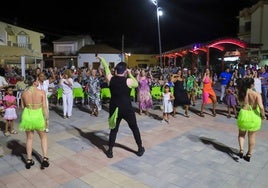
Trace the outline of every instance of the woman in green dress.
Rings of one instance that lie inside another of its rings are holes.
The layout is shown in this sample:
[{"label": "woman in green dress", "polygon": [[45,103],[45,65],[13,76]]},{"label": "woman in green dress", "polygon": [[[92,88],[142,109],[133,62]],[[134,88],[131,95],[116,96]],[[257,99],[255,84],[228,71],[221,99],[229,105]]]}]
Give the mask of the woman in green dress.
[{"label": "woman in green dress", "polygon": [[[266,119],[264,108],[261,95],[255,91],[254,90],[254,79],[252,78],[243,78],[238,80],[237,79],[238,99],[240,103],[241,107],[241,108],[238,115],[237,124],[239,131],[238,136],[238,140],[240,149],[239,154],[238,154],[240,158],[244,158],[246,161],[250,162],[250,159],[254,148],[256,143],[256,133],[261,127],[262,119]],[[246,133],[248,136],[248,150],[245,156],[243,156],[244,150],[245,139]]]},{"label": "woman in green dress", "polygon": [[41,143],[43,158],[41,165],[42,168],[49,166],[49,161],[47,155],[47,136],[45,131],[48,120],[48,116],[49,116],[48,112],[46,96],[45,91],[38,89],[37,87],[39,83],[36,76],[30,76],[27,78],[29,86],[23,92],[21,96],[22,104],[22,108],[23,110],[19,127],[20,130],[26,132],[26,150],[27,154],[26,167],[29,170],[33,164],[34,166],[34,161],[32,158],[32,153],[33,147],[32,147],[34,135],[34,131],[36,131],[41,139]]}]

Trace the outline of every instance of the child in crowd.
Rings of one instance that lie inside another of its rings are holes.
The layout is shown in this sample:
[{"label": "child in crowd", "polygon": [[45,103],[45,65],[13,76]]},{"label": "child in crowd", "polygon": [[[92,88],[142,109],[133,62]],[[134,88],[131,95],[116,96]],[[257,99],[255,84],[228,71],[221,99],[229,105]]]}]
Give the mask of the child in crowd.
[{"label": "child in crowd", "polygon": [[8,87],[6,91],[7,94],[5,95],[3,99],[5,111],[4,115],[4,119],[6,120],[5,126],[5,130],[4,134],[5,136],[9,136],[11,134],[17,134],[17,133],[14,129],[14,120],[17,119],[16,106],[16,98],[17,97],[13,96],[13,91],[12,87]]},{"label": "child in crowd", "polygon": [[198,83],[198,80],[195,80],[194,85],[195,91],[195,95],[197,99],[201,99],[202,93],[202,88],[201,84]]},{"label": "child in crowd", "polygon": [[233,110],[233,112],[235,116],[236,119],[237,117],[237,112],[236,108],[237,104],[236,89],[236,87],[234,85],[234,80],[230,80],[226,88],[226,92],[225,101],[227,105],[227,107],[228,113],[227,118],[231,118],[231,107]]},{"label": "child in crowd", "polygon": [[164,92],[163,92],[161,97],[163,102],[163,118],[162,122],[170,123],[169,122],[170,114],[173,110],[173,104],[172,102],[175,98],[172,93],[169,85],[167,83],[164,87]]}]

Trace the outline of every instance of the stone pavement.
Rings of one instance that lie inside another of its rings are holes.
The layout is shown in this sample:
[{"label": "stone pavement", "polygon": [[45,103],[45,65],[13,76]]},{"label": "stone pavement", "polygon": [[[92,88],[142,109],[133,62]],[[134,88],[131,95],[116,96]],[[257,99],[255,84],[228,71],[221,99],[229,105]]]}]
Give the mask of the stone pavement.
[{"label": "stone pavement", "polygon": [[[150,111],[150,116],[137,115],[137,119],[141,132],[142,139],[146,150],[143,156],[139,157],[135,154],[137,147],[131,132],[125,121],[122,121],[114,150],[114,155],[112,159],[107,158],[104,152],[106,150],[109,131],[107,121],[108,116],[107,106],[99,113],[99,117],[90,116],[87,106],[73,108],[73,116],[69,119],[62,119],[62,106],[57,106],[50,110],[50,132],[48,133],[50,166],[44,170],[40,170],[40,157],[42,153],[40,147],[40,141],[36,133],[33,144],[35,165],[30,169],[25,169],[24,159],[26,155],[25,148],[25,135],[24,131],[6,138],[1,131],[0,140],[0,187],[50,188],[117,188],[121,187],[134,188],[213,188],[268,188],[268,121],[264,119],[261,130],[257,134],[257,143],[251,161],[247,162],[236,155],[238,148],[236,118],[226,118],[226,108],[224,104],[217,104],[217,116],[212,118],[210,105],[206,106],[206,114],[204,119],[196,114],[200,111],[200,99],[195,106],[191,106],[190,118],[183,117],[184,111],[181,107],[177,109],[178,114],[176,118],[171,117],[169,125],[161,122],[162,114],[158,108]],[[18,128],[19,118],[15,122],[16,129]],[[4,128],[3,119],[0,127]],[[17,109],[20,118],[21,110]]]}]

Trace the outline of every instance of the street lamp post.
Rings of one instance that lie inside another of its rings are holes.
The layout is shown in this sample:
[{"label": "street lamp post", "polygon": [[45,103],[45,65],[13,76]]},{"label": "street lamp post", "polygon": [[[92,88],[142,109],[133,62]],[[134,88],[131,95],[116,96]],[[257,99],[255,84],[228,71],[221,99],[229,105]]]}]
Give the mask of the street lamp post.
[{"label": "street lamp post", "polygon": [[162,8],[158,6],[158,1],[156,0],[152,0],[153,4],[156,6],[157,14],[157,21],[158,31],[159,47],[159,59],[160,67],[164,66],[163,65],[162,60],[162,52],[161,39],[160,24],[160,16],[162,16],[163,12],[162,13]]}]

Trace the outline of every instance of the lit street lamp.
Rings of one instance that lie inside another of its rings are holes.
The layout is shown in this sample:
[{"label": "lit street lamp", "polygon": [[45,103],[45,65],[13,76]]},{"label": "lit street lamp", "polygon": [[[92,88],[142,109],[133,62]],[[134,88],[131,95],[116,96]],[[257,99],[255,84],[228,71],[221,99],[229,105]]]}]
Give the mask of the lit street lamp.
[{"label": "lit street lamp", "polygon": [[156,0],[152,0],[153,3],[156,7],[157,13],[157,17],[158,31],[159,47],[159,57],[160,67],[162,67],[162,54],[161,39],[160,26],[159,17],[163,15],[162,8],[158,6],[158,1]]}]

